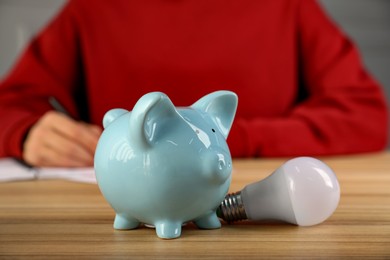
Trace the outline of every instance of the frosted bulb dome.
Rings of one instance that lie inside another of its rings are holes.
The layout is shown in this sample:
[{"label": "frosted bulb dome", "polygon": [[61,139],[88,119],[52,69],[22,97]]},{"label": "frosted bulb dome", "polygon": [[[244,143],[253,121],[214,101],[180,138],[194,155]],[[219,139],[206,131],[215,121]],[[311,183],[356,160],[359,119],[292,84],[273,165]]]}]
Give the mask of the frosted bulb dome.
[{"label": "frosted bulb dome", "polygon": [[298,157],[287,162],[279,168],[280,173],[284,175],[290,196],[292,206],[297,224],[303,226],[311,226],[322,222],[328,218],[336,209],[340,198],[340,189],[338,181],[332,170],[324,163],[316,159],[308,157]]}]

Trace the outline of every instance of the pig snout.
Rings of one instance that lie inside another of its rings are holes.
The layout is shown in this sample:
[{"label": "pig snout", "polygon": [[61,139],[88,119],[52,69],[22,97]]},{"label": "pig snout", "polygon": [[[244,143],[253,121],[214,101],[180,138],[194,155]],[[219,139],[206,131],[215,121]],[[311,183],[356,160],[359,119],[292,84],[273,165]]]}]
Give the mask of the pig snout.
[{"label": "pig snout", "polygon": [[232,165],[231,158],[230,156],[223,152],[215,152],[208,154],[207,159],[205,163],[206,167],[205,173],[208,179],[215,183],[220,184],[224,183],[230,177],[232,170]]}]

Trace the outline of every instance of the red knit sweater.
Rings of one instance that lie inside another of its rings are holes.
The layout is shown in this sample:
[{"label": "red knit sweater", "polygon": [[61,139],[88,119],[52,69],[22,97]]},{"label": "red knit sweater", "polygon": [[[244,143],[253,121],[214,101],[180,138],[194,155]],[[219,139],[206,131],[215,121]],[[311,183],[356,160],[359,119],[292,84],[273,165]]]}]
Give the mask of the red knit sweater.
[{"label": "red knit sweater", "polygon": [[0,156],[21,156],[22,142],[28,130],[41,115],[51,108],[46,100],[53,95],[77,118],[99,124],[105,112],[112,108],[125,108],[131,110],[137,100],[144,94],[151,91],[161,91],[167,94],[176,106],[188,106],[207,93],[223,89],[236,92],[239,97],[238,111],[228,140],[233,156],[288,156],[350,153],[379,150],[385,148],[387,131],[387,110],[382,92],[377,84],[364,70],[355,47],[326,16],[315,1],[309,0],[214,0],[210,1],[188,0],[179,1],[163,0],[134,1],[130,0],[78,0],[69,2],[54,20],[33,40],[13,70],[0,84]]}]

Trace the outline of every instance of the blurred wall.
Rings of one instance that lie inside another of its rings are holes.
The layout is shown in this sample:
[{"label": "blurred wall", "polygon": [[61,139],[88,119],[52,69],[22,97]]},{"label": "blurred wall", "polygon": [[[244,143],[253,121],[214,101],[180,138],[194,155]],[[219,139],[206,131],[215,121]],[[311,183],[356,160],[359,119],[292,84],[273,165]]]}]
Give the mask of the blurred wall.
[{"label": "blurred wall", "polygon": [[56,14],[59,9],[65,2],[65,0],[0,0],[0,79],[5,75],[10,68],[33,34],[39,30],[50,18]]},{"label": "blurred wall", "polygon": [[[357,44],[361,51],[363,59],[368,69],[384,87],[388,102],[390,105],[390,0],[319,0],[332,17]],[[32,35],[42,27],[58,10],[67,0],[0,0],[0,78],[8,71],[19,54]]]}]

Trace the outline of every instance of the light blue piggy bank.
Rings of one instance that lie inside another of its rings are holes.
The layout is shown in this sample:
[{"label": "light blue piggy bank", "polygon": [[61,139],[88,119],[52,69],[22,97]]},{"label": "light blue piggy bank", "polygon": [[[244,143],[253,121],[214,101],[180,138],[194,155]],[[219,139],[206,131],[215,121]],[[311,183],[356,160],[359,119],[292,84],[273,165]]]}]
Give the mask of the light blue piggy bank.
[{"label": "light blue piggy bank", "polygon": [[227,193],[231,181],[232,163],[226,140],[235,116],[237,105],[237,95],[228,91],[218,91],[205,96],[189,107],[176,108],[165,94],[158,92],[146,94],[136,104],[131,112],[123,109],[114,109],[107,112],[103,120],[104,130],[97,147],[95,157],[95,168],[98,184],[103,195],[116,212],[114,229],[134,229],[141,223],[154,225],[158,236],[167,239],[179,237],[183,223],[193,221],[199,228],[208,229],[220,228],[221,224],[216,215],[216,209]]}]

